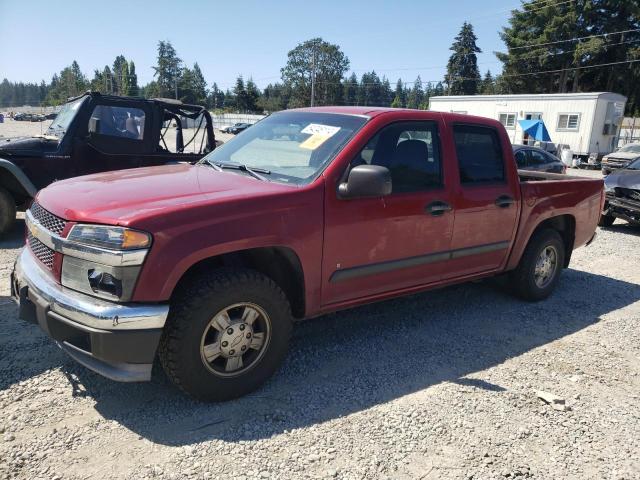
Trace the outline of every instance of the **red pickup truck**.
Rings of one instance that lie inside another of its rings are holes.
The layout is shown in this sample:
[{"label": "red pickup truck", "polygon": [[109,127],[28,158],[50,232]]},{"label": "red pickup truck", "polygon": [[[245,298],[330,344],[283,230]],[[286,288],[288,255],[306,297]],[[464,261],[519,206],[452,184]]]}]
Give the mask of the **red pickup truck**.
[{"label": "red pickup truck", "polygon": [[514,293],[527,300],[540,300],[551,294],[574,249],[592,241],[604,200],[602,180],[517,171],[509,138],[498,121],[462,115],[398,109],[326,107],[286,111],[268,117],[215,150],[196,165],[180,164],[98,174],[57,182],[40,191],[26,215],[27,243],[16,263],[12,278],[12,293],[19,303],[20,317],[38,324],[74,359],[114,381],[148,381],[156,354],[171,380],[189,394],[204,400],[227,400],[254,390],[273,374],[285,356],[293,321],[366,303],[490,276],[508,273]]}]

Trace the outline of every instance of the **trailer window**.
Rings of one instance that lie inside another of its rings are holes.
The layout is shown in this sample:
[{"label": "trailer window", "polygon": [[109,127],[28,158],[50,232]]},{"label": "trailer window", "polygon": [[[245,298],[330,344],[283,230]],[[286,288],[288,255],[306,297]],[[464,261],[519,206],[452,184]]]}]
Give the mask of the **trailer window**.
[{"label": "trailer window", "polygon": [[576,130],[579,128],[580,120],[580,114],[559,114],[557,126],[557,130]]},{"label": "trailer window", "polygon": [[516,120],[516,114],[514,113],[501,113],[499,116],[499,120],[501,124],[507,128],[511,129],[515,128]]}]

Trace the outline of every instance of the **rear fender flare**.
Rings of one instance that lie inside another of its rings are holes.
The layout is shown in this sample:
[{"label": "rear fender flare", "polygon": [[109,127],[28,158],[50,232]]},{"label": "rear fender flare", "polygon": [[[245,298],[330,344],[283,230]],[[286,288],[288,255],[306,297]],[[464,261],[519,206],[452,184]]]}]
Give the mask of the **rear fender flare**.
[{"label": "rear fender flare", "polygon": [[38,190],[22,170],[10,161],[2,158],[0,158],[0,170],[5,170],[14,177],[17,182],[31,198],[34,198]]}]

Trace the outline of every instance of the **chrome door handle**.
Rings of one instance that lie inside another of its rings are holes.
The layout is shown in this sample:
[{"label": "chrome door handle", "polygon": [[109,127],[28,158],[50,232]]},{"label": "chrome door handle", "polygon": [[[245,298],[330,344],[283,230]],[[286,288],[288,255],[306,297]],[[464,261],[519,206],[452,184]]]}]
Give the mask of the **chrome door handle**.
[{"label": "chrome door handle", "polygon": [[446,212],[452,210],[452,207],[448,203],[441,201],[435,201],[426,206],[425,210],[433,216],[438,216],[442,215]]},{"label": "chrome door handle", "polygon": [[507,208],[515,202],[513,198],[508,195],[500,195],[495,201],[495,203],[498,207],[503,208]]}]

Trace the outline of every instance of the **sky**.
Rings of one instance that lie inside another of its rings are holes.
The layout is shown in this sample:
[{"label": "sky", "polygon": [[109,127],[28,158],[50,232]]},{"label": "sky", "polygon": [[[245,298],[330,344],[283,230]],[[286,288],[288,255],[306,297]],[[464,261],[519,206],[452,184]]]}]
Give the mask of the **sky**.
[{"label": "sky", "polygon": [[72,0],[0,0],[0,79],[29,82],[49,81],[51,76],[76,60],[85,74],[91,79],[94,69],[102,69],[120,54],[135,62],[139,85],[152,81],[158,40],[170,40],[187,67],[198,61],[209,87],[214,81],[224,90],[233,87],[237,76],[252,77],[260,88],[280,80],[280,70],[286,63],[288,51],[307,39],[318,37],[339,45],[350,60],[351,68],[358,76],[373,69],[381,76],[385,74],[394,85],[398,78],[412,83],[419,74],[423,82],[442,80],[450,53],[449,48],[465,20],[474,26],[482,53],[477,56],[482,75],[489,69],[498,74],[501,66],[492,52],[505,50],[498,32],[506,25],[512,9],[520,5],[520,0],[358,0],[305,2],[290,0],[259,1],[247,0],[206,1],[154,0],[92,2]]}]

